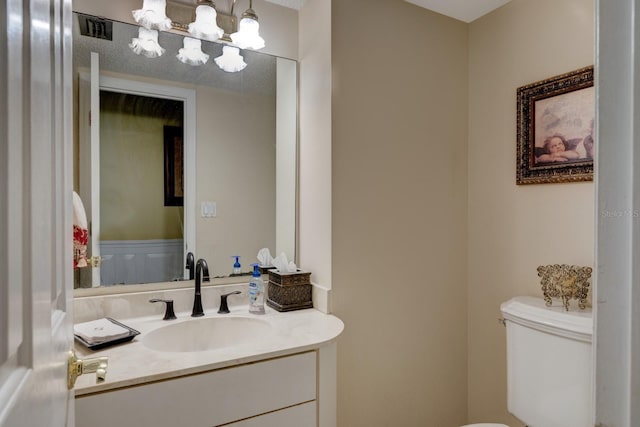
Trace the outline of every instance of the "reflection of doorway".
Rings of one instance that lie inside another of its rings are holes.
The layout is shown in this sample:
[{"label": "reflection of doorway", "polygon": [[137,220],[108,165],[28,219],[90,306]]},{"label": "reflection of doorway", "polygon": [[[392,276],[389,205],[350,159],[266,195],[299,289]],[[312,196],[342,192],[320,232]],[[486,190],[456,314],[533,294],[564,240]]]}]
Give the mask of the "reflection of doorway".
[{"label": "reflection of doorway", "polygon": [[[90,255],[101,257],[101,266],[83,270],[75,287],[88,287],[101,285],[160,282],[184,278],[184,260],[187,252],[195,247],[194,213],[195,197],[195,93],[191,90],[100,76],[99,90],[92,92],[99,95],[100,115],[93,120],[98,123],[99,131],[89,136],[91,125],[80,122],[80,194],[85,204],[91,227]],[[166,125],[182,127],[183,151],[181,155],[184,173],[182,177],[183,202],[176,206],[165,206],[164,197],[165,168],[164,129]],[[83,108],[89,106],[90,78],[81,75],[79,94],[79,118],[88,117]],[[99,156],[90,156],[91,152],[98,152]]]}]

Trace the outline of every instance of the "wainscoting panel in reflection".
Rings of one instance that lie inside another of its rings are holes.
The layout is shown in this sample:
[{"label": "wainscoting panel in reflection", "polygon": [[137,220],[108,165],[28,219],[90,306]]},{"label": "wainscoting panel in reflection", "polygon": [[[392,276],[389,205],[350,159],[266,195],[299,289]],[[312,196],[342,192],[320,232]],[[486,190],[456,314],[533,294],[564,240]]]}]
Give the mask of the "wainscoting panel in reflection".
[{"label": "wainscoting panel in reflection", "polygon": [[182,280],[184,272],[183,239],[155,239],[153,240],[130,240],[100,241],[100,247],[102,260],[101,265],[101,285],[152,283]]}]

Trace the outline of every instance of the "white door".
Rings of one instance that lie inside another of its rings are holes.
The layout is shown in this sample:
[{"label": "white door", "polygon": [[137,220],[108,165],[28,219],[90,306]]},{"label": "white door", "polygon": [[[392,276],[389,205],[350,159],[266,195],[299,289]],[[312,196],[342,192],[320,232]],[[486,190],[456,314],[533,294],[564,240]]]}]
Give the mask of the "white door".
[{"label": "white door", "polygon": [[640,130],[638,117],[640,101],[640,74],[638,70],[640,31],[638,16],[640,0],[621,0],[611,1],[597,0],[596,5],[596,74],[597,130],[595,166],[597,199],[596,204],[597,217],[594,310],[596,325],[594,338],[595,358],[595,426],[640,427],[640,407],[638,403],[640,391],[640,172]]},{"label": "white door", "polygon": [[72,248],[71,177],[72,171],[71,0],[5,0],[0,5],[0,21],[5,31],[0,34],[0,180],[0,427],[51,427],[74,426],[73,393],[67,389],[67,357],[73,341],[71,312],[72,294]]},{"label": "white door", "polygon": [[[101,257],[99,241],[100,227],[100,92],[99,59],[98,53],[92,52],[91,57],[91,73],[81,72],[79,76],[79,105],[78,109],[79,143],[79,194],[83,202],[89,222],[88,256],[99,261]],[[80,271],[80,280],[82,284],[90,283],[92,287],[98,287],[101,283],[100,262]]]}]

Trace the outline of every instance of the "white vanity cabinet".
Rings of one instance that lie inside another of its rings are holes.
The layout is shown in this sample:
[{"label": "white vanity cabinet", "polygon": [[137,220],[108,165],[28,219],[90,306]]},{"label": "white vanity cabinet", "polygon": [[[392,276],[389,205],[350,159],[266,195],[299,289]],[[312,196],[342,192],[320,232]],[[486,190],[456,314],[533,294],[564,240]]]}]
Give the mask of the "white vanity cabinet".
[{"label": "white vanity cabinet", "polygon": [[[140,426],[169,427],[207,427],[223,425],[237,427],[316,427],[318,418],[317,397],[317,350],[302,353],[159,381],[90,394],[76,397],[76,427],[117,427]],[[177,352],[175,357],[189,357]]]}]

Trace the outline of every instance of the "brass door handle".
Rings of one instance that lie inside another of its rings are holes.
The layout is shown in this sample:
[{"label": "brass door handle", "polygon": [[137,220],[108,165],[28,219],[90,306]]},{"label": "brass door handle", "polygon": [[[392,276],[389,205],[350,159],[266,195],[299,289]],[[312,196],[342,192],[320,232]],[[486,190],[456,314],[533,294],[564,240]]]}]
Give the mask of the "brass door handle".
[{"label": "brass door handle", "polygon": [[101,264],[102,258],[98,256],[93,256],[87,261],[89,261],[88,264],[92,267],[99,267]]},{"label": "brass door handle", "polygon": [[96,383],[98,384],[105,381],[108,364],[108,357],[103,357],[84,359],[82,360],[77,358],[75,353],[72,349],[68,354],[68,381],[67,385],[69,390],[73,388],[78,377],[81,375],[89,373],[96,373]]}]

